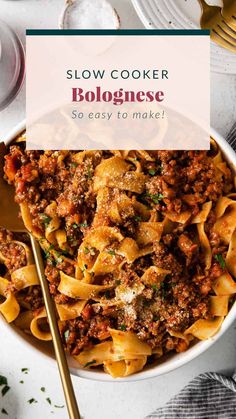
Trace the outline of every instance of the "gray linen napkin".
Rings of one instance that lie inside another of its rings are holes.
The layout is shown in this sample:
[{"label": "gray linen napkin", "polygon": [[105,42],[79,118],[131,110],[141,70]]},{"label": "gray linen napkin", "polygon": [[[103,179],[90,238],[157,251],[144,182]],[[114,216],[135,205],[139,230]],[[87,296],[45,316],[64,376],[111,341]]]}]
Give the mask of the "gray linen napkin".
[{"label": "gray linen napkin", "polygon": [[[231,419],[236,418],[236,371],[231,378],[214,372],[210,372],[208,373],[204,373],[193,379],[186,387],[181,390],[179,394],[175,396],[163,407],[158,409],[146,417],[146,419],[158,418],[159,419],[173,419],[177,418],[184,419],[201,419]],[[232,147],[236,152],[236,125],[235,123],[227,137],[228,142]]]}]

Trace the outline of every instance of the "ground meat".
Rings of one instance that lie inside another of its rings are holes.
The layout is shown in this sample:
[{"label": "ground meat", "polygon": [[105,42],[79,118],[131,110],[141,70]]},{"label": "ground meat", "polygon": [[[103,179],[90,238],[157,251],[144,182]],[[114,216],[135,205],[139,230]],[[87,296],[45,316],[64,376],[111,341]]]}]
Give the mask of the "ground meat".
[{"label": "ground meat", "polygon": [[198,245],[192,242],[193,241],[189,238],[187,234],[181,234],[178,239],[178,245],[180,249],[184,254],[186,257],[186,264],[188,265],[191,263],[192,257],[198,253]]},{"label": "ground meat", "polygon": [[111,321],[108,319],[100,315],[97,315],[91,319],[90,325],[88,333],[88,336],[101,340],[107,339],[110,335],[110,333],[108,330],[108,329],[111,325]]},{"label": "ground meat", "polygon": [[183,266],[181,264],[173,254],[168,251],[164,244],[154,242],[154,246],[153,247],[154,253],[152,258],[154,265],[160,268],[172,271],[174,271],[176,275],[180,275],[181,274],[183,270]]},{"label": "ground meat", "polygon": [[24,303],[33,311],[38,309],[44,306],[44,303],[42,295],[40,286],[36,286],[32,287],[32,289],[33,290],[24,297],[23,298]]},{"label": "ground meat", "polygon": [[11,233],[1,228],[0,229],[0,255],[2,255],[4,262],[5,265],[8,271],[11,273],[20,268],[26,265],[26,255],[24,247],[19,244],[14,242],[14,235]]}]

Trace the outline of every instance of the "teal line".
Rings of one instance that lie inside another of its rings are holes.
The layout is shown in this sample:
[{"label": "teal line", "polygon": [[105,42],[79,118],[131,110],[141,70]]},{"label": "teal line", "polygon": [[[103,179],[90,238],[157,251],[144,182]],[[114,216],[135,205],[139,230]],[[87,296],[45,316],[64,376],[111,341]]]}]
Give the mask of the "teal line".
[{"label": "teal line", "polygon": [[57,36],[71,36],[76,35],[85,36],[89,36],[100,35],[98,36],[114,35],[121,36],[132,35],[141,36],[139,35],[148,36],[158,35],[171,36],[175,35],[180,36],[187,36],[191,35],[198,36],[210,36],[210,30],[192,29],[133,29],[111,30],[94,30],[66,29],[26,29],[26,35],[31,36],[46,36],[50,35]]}]

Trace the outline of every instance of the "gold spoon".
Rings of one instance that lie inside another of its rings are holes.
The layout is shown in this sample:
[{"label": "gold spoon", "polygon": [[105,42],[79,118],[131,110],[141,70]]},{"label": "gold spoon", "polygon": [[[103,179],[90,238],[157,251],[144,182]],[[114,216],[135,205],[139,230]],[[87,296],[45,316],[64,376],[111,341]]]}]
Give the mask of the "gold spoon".
[{"label": "gold spoon", "polygon": [[29,235],[38,275],[41,286],[48,319],[57,362],[63,388],[68,411],[70,419],[80,419],[80,415],[71,379],[69,370],[58,327],[55,306],[50,294],[47,280],[44,273],[44,265],[41,252],[41,249],[37,241],[32,234],[32,232],[27,231],[22,221],[19,217],[19,208],[14,199],[14,188],[5,182],[3,177],[4,173],[3,169],[4,165],[4,155],[8,152],[4,143],[0,143],[0,197],[1,201],[0,210],[0,226],[14,232],[27,232]]},{"label": "gold spoon", "polygon": [[220,45],[220,46],[229,50],[232,52],[236,53],[236,32],[235,27],[230,24],[232,20],[228,17],[224,18],[221,13],[222,9],[217,6],[209,6],[205,0],[198,0],[202,10],[202,14],[200,22],[201,29],[210,29],[211,33],[210,35],[212,40]]}]

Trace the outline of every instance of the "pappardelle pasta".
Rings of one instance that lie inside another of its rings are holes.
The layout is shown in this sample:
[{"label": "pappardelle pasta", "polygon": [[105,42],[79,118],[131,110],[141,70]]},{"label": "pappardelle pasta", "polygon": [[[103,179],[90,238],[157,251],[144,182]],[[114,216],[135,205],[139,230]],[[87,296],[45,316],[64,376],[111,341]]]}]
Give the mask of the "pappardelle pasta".
[{"label": "pappardelle pasta", "polygon": [[[28,230],[39,240],[45,256],[45,273],[57,308],[59,329],[66,350],[85,368],[103,367],[105,371],[115,377],[124,377],[142,370],[145,366],[157,362],[165,353],[186,351],[195,341],[210,338],[218,331],[233,302],[236,291],[236,198],[234,174],[225,161],[216,143],[212,140],[210,151],[44,151],[26,151],[24,134],[11,145],[5,158],[5,177],[8,182],[14,184],[22,218]],[[0,234],[0,311],[8,323],[13,322],[24,331],[42,340],[51,340],[45,308],[27,235],[14,234],[1,229]]]}]

